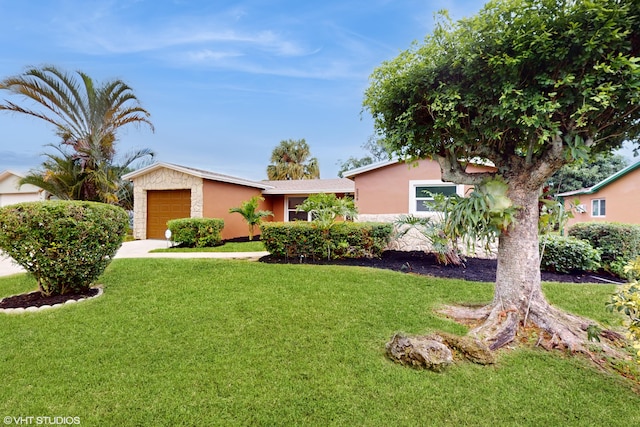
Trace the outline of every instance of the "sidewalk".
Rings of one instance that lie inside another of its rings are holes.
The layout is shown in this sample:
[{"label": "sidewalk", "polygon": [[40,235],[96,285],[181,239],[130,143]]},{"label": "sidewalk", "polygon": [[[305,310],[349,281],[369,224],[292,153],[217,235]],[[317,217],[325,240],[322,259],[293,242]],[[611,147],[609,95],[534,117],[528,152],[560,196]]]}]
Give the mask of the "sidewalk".
[{"label": "sidewalk", "polygon": [[[114,258],[212,258],[235,259],[257,259],[268,254],[268,252],[236,252],[232,253],[216,252],[184,252],[162,253],[148,253],[153,249],[168,248],[168,243],[163,240],[135,240],[137,241],[125,242],[118,251]],[[11,258],[5,256],[0,253],[0,276],[6,276],[21,273],[25,271],[22,267],[16,265]]]}]

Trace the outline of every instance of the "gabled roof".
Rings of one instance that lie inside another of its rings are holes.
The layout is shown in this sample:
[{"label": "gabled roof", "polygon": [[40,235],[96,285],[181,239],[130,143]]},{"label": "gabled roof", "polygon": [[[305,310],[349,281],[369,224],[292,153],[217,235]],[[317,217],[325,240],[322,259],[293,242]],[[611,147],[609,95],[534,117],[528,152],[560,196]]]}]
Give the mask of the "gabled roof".
[{"label": "gabled roof", "polygon": [[19,178],[24,178],[25,176],[24,174],[11,170],[7,170],[0,172],[0,181],[1,181],[13,175]]},{"label": "gabled roof", "polygon": [[[356,176],[364,173],[379,169],[392,165],[400,163],[404,163],[411,164],[411,161],[407,161],[395,159],[386,161],[374,163],[350,170],[343,173],[343,177],[352,179]],[[485,159],[475,158],[471,159],[465,159],[463,160],[469,164],[472,164],[480,166],[487,166],[494,167],[494,164],[492,162]],[[422,160],[428,160],[427,158]]]},{"label": "gabled roof", "polygon": [[558,194],[559,197],[563,197],[576,195],[587,194],[592,194],[600,190],[615,181],[632,172],[640,167],[640,161],[639,161],[615,173],[591,187],[567,192]]},{"label": "gabled roof", "polygon": [[262,181],[272,188],[263,190],[263,194],[268,195],[303,194],[330,193],[354,193],[355,189],[355,185],[352,180],[345,178],[339,178],[335,179],[316,179],[294,180],[270,181]]},{"label": "gabled roof", "polygon": [[197,177],[214,181],[235,184],[249,187],[258,188],[264,190],[272,187],[262,182],[258,182],[204,170],[163,162],[158,162],[130,173],[123,175],[122,178],[130,181],[138,177],[163,168],[169,169]]},{"label": "gabled roof", "polygon": [[351,178],[357,175],[374,170],[401,162],[398,160],[389,160],[387,161],[374,163],[357,168],[344,172],[343,175],[344,178]]},{"label": "gabled roof", "polygon": [[123,175],[122,178],[130,181],[136,178],[163,168],[172,170],[193,176],[214,181],[234,184],[261,189],[263,194],[272,195],[299,194],[330,193],[354,193],[355,187],[353,181],[345,178],[329,179],[288,180],[276,181],[253,181],[213,172],[165,162],[158,162],[130,173]]}]

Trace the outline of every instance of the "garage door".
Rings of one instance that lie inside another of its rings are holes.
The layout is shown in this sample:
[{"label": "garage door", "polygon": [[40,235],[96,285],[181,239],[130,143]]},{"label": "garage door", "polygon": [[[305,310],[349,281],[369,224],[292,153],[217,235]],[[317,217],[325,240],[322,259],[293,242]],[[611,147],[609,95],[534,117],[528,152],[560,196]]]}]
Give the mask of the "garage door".
[{"label": "garage door", "polygon": [[186,218],[190,218],[191,196],[191,190],[151,190],[147,192],[147,238],[152,239],[165,239],[166,224],[170,219]]}]

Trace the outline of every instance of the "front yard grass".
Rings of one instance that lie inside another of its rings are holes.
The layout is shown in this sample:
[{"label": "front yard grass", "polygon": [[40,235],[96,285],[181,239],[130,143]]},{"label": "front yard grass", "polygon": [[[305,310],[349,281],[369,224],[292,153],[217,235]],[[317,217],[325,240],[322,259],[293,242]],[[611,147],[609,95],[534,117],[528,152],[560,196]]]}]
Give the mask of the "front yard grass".
[{"label": "front yard grass", "polygon": [[[425,277],[356,267],[265,264],[245,261],[208,259],[116,259],[100,280],[106,290],[102,297],[71,306],[34,313],[0,316],[0,413],[5,416],[57,416],[80,417],[82,426],[201,425],[492,425],[637,425],[640,421],[640,396],[621,378],[599,372],[584,361],[534,349],[503,351],[497,366],[457,365],[442,374],[401,367],[384,358],[384,345],[397,330],[415,335],[438,329],[464,335],[464,327],[434,315],[434,307],[444,303],[490,301],[493,285]],[[613,322],[617,319],[603,309],[613,285],[545,284],[545,292],[554,303],[597,320]],[[0,297],[35,289],[35,282],[25,275],[0,278]]]},{"label": "front yard grass", "polygon": [[155,252],[262,252],[266,250],[262,241],[250,241],[248,242],[228,242],[220,246],[199,248],[185,248],[177,247],[154,249],[149,252]]}]

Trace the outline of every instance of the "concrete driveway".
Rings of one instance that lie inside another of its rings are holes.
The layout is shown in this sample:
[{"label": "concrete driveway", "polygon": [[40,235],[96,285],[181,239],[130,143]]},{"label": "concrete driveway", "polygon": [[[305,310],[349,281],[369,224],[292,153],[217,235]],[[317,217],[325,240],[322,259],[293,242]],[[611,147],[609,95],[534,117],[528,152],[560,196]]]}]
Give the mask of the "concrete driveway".
[{"label": "concrete driveway", "polygon": [[[215,258],[238,259],[257,259],[268,254],[268,252],[242,252],[234,253],[212,252],[186,252],[164,253],[149,253],[152,249],[166,248],[170,245],[164,240],[135,240],[137,241],[125,242],[118,251],[114,258]],[[12,259],[0,253],[0,276],[6,276],[14,274],[21,273],[25,271],[22,267],[16,265]]]}]

